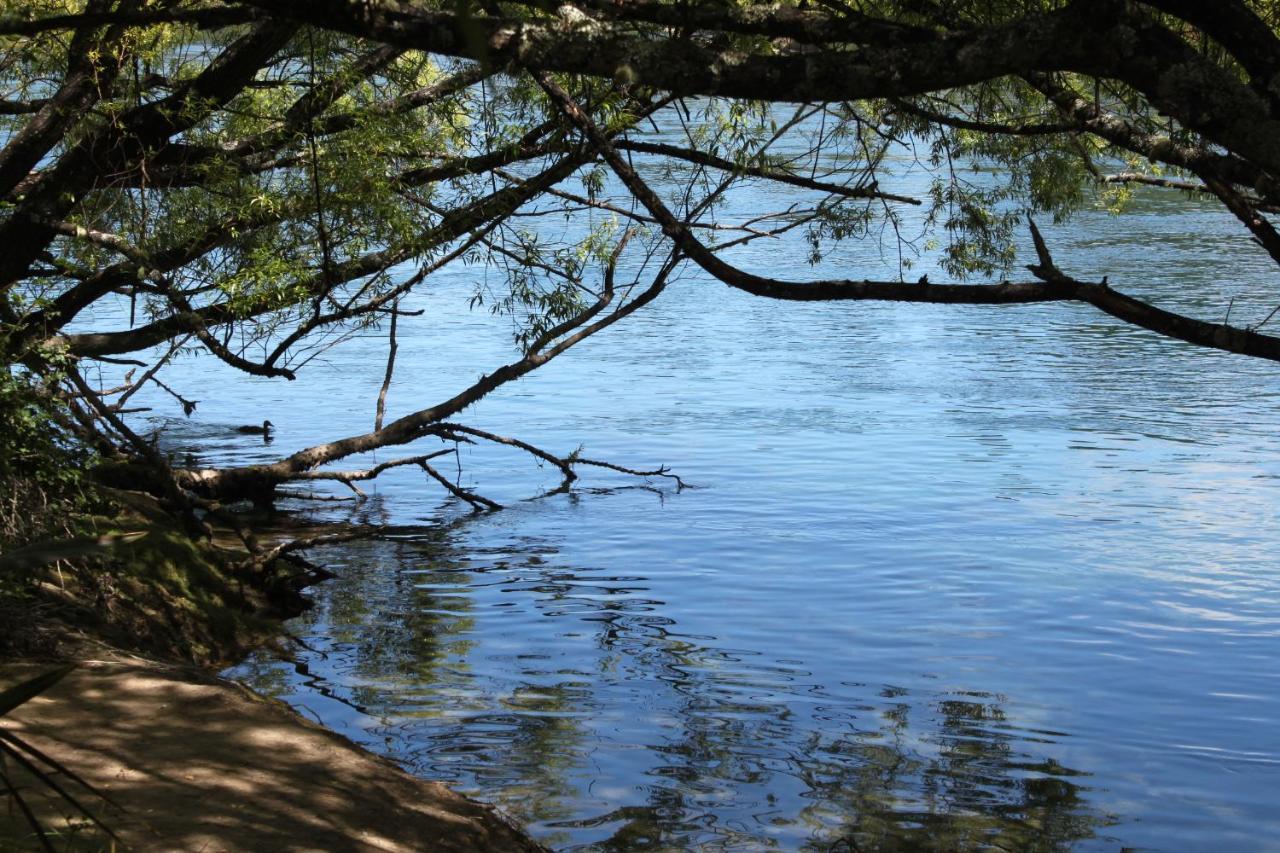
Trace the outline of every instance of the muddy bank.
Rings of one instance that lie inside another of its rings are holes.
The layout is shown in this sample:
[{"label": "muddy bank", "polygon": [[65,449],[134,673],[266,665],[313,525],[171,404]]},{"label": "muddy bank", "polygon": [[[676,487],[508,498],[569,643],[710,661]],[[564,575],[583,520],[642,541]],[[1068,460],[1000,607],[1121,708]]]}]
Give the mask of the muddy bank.
[{"label": "muddy bank", "polygon": [[[204,851],[538,851],[543,849],[488,807],[455,794],[440,784],[420,780],[343,738],[299,717],[285,705],[196,670],[137,660],[84,663],[51,690],[0,721],[113,798],[122,810],[85,798],[120,837],[126,849]],[[23,779],[43,819],[66,834],[54,842],[58,849],[107,850],[106,837],[80,820],[67,821],[69,809],[40,794],[31,779]],[[0,810],[0,836],[19,849],[35,849],[35,841],[16,809]],[[7,685],[48,668],[34,663],[0,667],[0,684]]]}]

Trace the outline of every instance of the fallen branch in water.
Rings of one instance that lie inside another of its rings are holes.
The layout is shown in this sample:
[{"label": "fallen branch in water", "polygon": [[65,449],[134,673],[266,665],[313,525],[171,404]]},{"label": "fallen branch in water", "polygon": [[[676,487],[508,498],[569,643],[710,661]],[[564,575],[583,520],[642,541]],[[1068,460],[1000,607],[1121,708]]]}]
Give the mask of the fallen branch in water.
[{"label": "fallen branch in water", "polygon": [[256,573],[262,572],[274,561],[298,551],[309,549],[318,546],[346,542],[373,537],[385,531],[385,526],[377,525],[345,530],[343,533],[322,534],[290,540],[267,550],[257,552],[239,563],[238,568],[242,571]]},{"label": "fallen branch in water", "polygon": [[299,480],[331,480],[341,482],[361,497],[366,497],[365,493],[353,484],[357,481],[365,481],[374,479],[383,472],[392,468],[410,465],[420,465],[432,459],[455,452],[446,448],[426,454],[392,460],[364,470],[348,471],[314,471],[302,472],[292,479]]}]

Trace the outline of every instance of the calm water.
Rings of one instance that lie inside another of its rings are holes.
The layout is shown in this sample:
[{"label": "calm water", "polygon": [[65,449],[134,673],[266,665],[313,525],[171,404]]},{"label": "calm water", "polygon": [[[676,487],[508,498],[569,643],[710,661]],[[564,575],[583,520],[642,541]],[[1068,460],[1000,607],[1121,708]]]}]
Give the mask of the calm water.
[{"label": "calm water", "polygon": [[[589,455],[639,467],[667,463],[698,488],[683,490],[590,471],[576,493],[525,502],[556,479],[518,454],[464,447],[461,480],[511,507],[473,518],[421,477],[400,470],[381,481],[371,501],[325,514],[394,525],[388,538],[315,552],[340,577],[314,590],[317,608],[291,624],[291,660],[263,653],[231,672],[414,770],[501,806],[547,843],[568,849],[839,850],[992,847],[1004,849],[1280,849],[1280,515],[1280,366],[1202,351],[1127,328],[1085,307],[961,308],[885,305],[778,305],[739,295],[689,272],[650,310],[468,411],[465,421],[566,452],[583,443]],[[1234,295],[1233,323],[1262,319],[1277,275],[1228,222],[1175,196],[1155,196],[1123,221],[1098,212],[1049,231],[1063,267],[1213,318]],[[386,341],[373,335],[330,353],[297,383],[237,383],[205,361],[179,363],[173,378],[203,398],[197,419],[170,422],[166,442],[216,461],[255,459],[370,426]],[[403,323],[393,414],[443,398],[510,355],[510,322],[465,308],[482,268],[442,276],[419,304],[428,314]],[[803,269],[803,245],[750,246],[737,257],[759,269]],[[266,415],[280,427],[272,449],[225,429]],[[879,251],[852,246],[828,260],[827,270],[864,269]]]}]

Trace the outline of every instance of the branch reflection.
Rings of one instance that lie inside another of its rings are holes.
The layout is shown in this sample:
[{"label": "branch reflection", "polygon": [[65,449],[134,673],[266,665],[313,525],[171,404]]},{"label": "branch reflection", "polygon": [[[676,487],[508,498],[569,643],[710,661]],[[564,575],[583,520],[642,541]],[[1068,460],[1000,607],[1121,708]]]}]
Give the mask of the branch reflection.
[{"label": "branch reflection", "polygon": [[1011,712],[1009,698],[978,691],[922,691],[856,681],[855,673],[818,672],[787,656],[783,637],[775,653],[729,647],[715,637],[683,633],[665,603],[649,596],[645,578],[566,567],[545,542],[517,539],[489,551],[456,547],[448,530],[418,531],[376,542],[348,543],[322,556],[340,575],[317,592],[317,607],[292,627],[302,642],[290,645],[288,662],[257,656],[235,673],[262,689],[312,710],[337,728],[423,774],[500,805],[552,847],[609,851],[677,849],[932,850],[1056,850],[1093,837],[1114,820],[1090,803],[1087,773],[1056,763],[1051,747],[1070,736],[1034,729]]}]

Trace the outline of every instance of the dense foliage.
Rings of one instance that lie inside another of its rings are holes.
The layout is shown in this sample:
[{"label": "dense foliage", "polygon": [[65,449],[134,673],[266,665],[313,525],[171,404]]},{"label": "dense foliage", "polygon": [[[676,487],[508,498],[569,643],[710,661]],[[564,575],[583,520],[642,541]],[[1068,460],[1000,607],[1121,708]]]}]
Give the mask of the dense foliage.
[{"label": "dense foliage", "polygon": [[[59,425],[67,418],[64,404],[35,383],[30,375],[0,372],[0,544],[0,548],[73,532],[75,514],[86,507],[84,473],[92,461],[92,453]],[[0,574],[0,587],[9,579]]]},{"label": "dense foliage", "polygon": [[[69,471],[72,444],[139,459],[158,476],[156,491],[187,512],[239,497],[267,503],[280,483],[326,478],[352,485],[394,465],[414,465],[480,509],[497,505],[459,489],[431,467],[432,449],[359,471],[332,471],[328,463],[383,447],[438,439],[512,443],[559,467],[566,488],[583,461],[451,422],[466,406],[657,299],[674,271],[692,265],[729,286],[766,298],[1002,304],[1074,300],[1171,338],[1248,355],[1280,359],[1280,342],[1254,321],[1244,327],[1170,312],[1059,269],[1035,225],[1099,202],[1118,210],[1145,185],[1172,186],[1215,200],[1278,262],[1280,243],[1269,218],[1280,202],[1280,57],[1276,3],[1246,0],[1207,4],[1179,0],[1073,0],[684,3],[659,0],[488,3],[373,0],[195,2],[191,0],[11,0],[0,7],[0,325],[14,438],[9,463],[35,453],[50,461],[35,470]],[[127,401],[144,385],[162,389],[189,415],[198,400],[164,381],[166,363],[198,350],[253,375],[289,380],[313,357],[362,329],[390,327],[416,289],[445,267],[466,262],[504,273],[477,288],[471,305],[511,315],[519,355],[450,399],[426,405],[374,428],[242,469],[177,469],[129,424]],[[793,231],[804,235],[815,263],[838,241],[883,240],[897,277],[783,280],[733,264],[732,246]],[[773,181],[790,202],[750,218],[731,218],[726,201],[742,181]],[[905,155],[930,172],[926,193],[896,193],[890,161]],[[916,281],[909,271],[916,252],[936,249],[953,282]],[[1036,238],[1030,279],[1000,280],[1015,270],[1024,228]],[[554,238],[537,225],[551,212],[569,221]],[[113,388],[97,379],[101,366],[130,373]],[[908,210],[925,224],[923,233],[904,236]],[[31,424],[60,424],[46,441]]]}]

